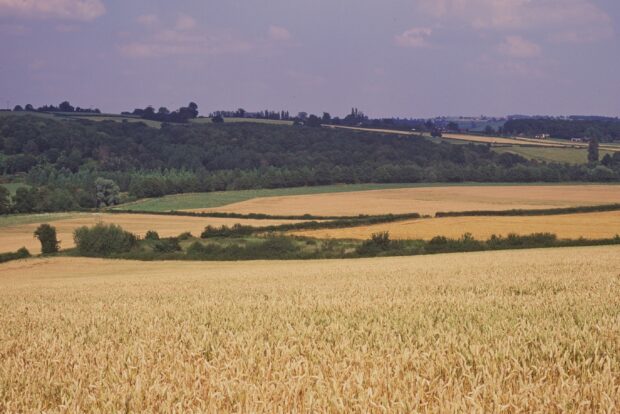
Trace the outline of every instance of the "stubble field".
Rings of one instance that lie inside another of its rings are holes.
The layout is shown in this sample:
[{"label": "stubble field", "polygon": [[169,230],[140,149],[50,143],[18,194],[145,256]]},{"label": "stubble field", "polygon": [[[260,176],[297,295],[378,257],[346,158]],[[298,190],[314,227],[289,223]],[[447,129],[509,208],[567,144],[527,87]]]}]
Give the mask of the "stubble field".
[{"label": "stubble field", "polygon": [[0,264],[0,412],[141,412],[323,412],[616,412],[620,407],[620,248],[596,247],[494,252],[396,258],[302,262],[190,263],[145,263],[68,258],[30,260]]}]

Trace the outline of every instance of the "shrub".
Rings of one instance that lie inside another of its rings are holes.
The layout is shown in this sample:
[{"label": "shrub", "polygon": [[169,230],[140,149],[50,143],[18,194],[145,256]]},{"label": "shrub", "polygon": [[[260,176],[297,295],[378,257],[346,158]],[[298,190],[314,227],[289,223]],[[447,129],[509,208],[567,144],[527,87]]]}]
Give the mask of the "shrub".
[{"label": "shrub", "polygon": [[147,240],[155,241],[160,239],[159,235],[156,231],[152,230],[149,230],[145,235],[144,239]]},{"label": "shrub", "polygon": [[184,232],[177,237],[179,241],[183,241],[188,240],[194,237],[193,236],[191,233],[192,232]]},{"label": "shrub", "polygon": [[75,244],[79,253],[86,256],[108,256],[128,252],[137,244],[137,237],[133,234],[123,230],[120,226],[112,224],[109,225],[101,223],[97,223],[94,227],[89,228],[85,226],[75,230],[74,235]]},{"label": "shrub", "polygon": [[168,239],[163,239],[156,242],[153,246],[154,251],[161,253],[170,253],[177,252],[182,250],[179,242],[178,238],[166,238]]},{"label": "shrub", "polygon": [[245,236],[253,233],[260,229],[266,230],[271,228],[270,227],[264,228],[256,228],[251,226],[247,226],[239,224],[236,224],[231,227],[224,225],[218,228],[210,225],[204,228],[206,229],[201,233],[201,238],[220,237],[230,237]]},{"label": "shrub", "polygon": [[5,253],[1,253],[0,256],[0,263],[8,262],[8,261],[21,259],[30,257],[31,255],[29,251],[24,247],[21,248],[15,252]]},{"label": "shrub", "polygon": [[58,252],[60,243],[57,239],[57,235],[55,227],[48,224],[42,224],[34,231],[34,236],[40,241],[43,254],[52,254]]},{"label": "shrub", "polygon": [[390,239],[389,232],[385,231],[387,232],[372,233],[370,241],[376,245],[379,246],[386,248],[390,245],[391,241]]},{"label": "shrub", "polygon": [[389,232],[381,232],[379,233],[373,233],[370,238],[362,243],[357,249],[357,253],[363,256],[373,256],[386,251],[391,248],[393,243],[390,239]]}]

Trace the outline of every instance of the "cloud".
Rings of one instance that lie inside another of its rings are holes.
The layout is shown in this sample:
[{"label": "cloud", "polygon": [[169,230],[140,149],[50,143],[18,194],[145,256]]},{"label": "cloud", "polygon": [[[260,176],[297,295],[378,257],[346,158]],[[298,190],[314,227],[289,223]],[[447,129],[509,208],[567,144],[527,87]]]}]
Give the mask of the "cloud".
[{"label": "cloud", "polygon": [[587,41],[592,41],[609,36],[613,34],[612,20],[609,15],[590,0],[436,0],[419,0],[417,4],[421,11],[437,19],[461,22],[477,30],[539,30],[550,33],[549,37],[573,41],[579,37],[570,34],[588,32]]},{"label": "cloud", "polygon": [[62,19],[67,20],[90,21],[104,14],[106,11],[105,7],[101,0],[0,0],[0,16],[11,16],[32,19]]},{"label": "cloud", "polygon": [[120,50],[123,55],[134,58],[158,58],[177,55],[205,55],[242,53],[252,49],[252,44],[236,38],[230,34],[220,33],[210,33],[202,31],[196,31],[190,32],[183,30],[177,30],[173,29],[160,31],[148,39],[140,41],[131,42],[120,46]]},{"label": "cloud", "polygon": [[477,73],[484,72],[499,76],[512,78],[541,79],[546,77],[544,68],[546,63],[539,60],[527,60],[501,59],[484,55],[466,65],[469,70]]},{"label": "cloud", "polygon": [[286,41],[291,40],[292,36],[288,29],[279,26],[271,25],[268,30],[269,37],[273,40],[282,41]]},{"label": "cloud", "polygon": [[188,31],[193,29],[196,28],[197,24],[195,20],[191,16],[183,14],[182,14],[177,18],[175,26],[176,30],[183,31]]},{"label": "cloud", "polygon": [[[277,26],[270,26],[265,37],[248,40],[228,31],[216,30],[206,30],[198,26],[197,22],[192,17],[181,14],[171,26],[171,28],[145,32],[142,40],[137,36],[131,36],[128,32],[122,35],[127,39],[132,39],[118,46],[120,53],[130,58],[161,58],[171,56],[188,56],[238,54],[253,52],[265,53],[269,54],[282,45],[289,46],[293,45],[290,41],[292,37],[289,31],[285,28]],[[158,21],[148,15],[137,18],[148,25],[152,22]]]},{"label": "cloud", "polygon": [[421,48],[430,46],[428,39],[432,33],[432,29],[428,28],[419,27],[407,30],[401,34],[394,37],[394,40],[397,45],[402,47]]},{"label": "cloud", "polygon": [[136,21],[140,24],[146,26],[151,26],[156,24],[160,21],[159,20],[158,16],[155,14],[145,14],[137,17]]},{"label": "cloud", "polygon": [[527,40],[519,36],[507,36],[503,42],[498,47],[499,52],[510,57],[521,58],[533,58],[541,55],[541,47],[537,44]]}]

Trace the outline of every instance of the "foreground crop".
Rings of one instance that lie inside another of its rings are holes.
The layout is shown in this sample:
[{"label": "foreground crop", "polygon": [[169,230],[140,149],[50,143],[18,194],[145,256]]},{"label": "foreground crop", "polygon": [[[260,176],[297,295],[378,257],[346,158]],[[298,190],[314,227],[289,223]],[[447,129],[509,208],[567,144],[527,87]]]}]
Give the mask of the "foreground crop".
[{"label": "foreground crop", "polygon": [[401,411],[470,412],[475,411],[614,412],[620,404],[620,248],[616,247],[592,247],[445,255],[404,258],[303,262],[199,263],[173,262],[152,263],[64,258],[21,261],[0,266],[0,411],[220,411],[280,412],[303,411],[353,411],[364,412]]}]

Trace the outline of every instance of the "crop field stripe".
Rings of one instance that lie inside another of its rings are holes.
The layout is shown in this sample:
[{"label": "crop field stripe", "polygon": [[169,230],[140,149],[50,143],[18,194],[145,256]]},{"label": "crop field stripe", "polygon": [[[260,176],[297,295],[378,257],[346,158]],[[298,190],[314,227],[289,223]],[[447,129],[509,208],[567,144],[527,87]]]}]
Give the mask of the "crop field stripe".
[{"label": "crop field stripe", "polygon": [[429,240],[437,236],[443,236],[451,238],[459,238],[465,233],[471,233],[475,239],[486,239],[495,234],[506,236],[511,233],[522,235],[537,233],[554,233],[561,239],[577,239],[581,237],[588,239],[600,239],[613,238],[620,234],[620,211],[585,213],[542,216],[481,216],[447,217],[411,220],[356,227],[291,231],[292,234],[306,237],[344,239],[368,239],[374,233],[389,232],[391,238],[402,240]]},{"label": "crop field stripe", "polygon": [[[215,208],[256,198],[319,194],[342,193],[388,189],[431,187],[460,186],[476,185],[483,186],[512,185],[519,185],[521,184],[484,183],[480,184],[472,183],[404,183],[400,184],[352,184],[272,189],[238,190],[202,193],[191,193],[166,196],[158,198],[144,199],[118,206],[118,209],[129,210],[152,211],[187,210],[206,208]],[[549,185],[542,182],[540,185]]]},{"label": "crop field stripe", "polygon": [[404,188],[313,194],[261,197],[214,208],[200,208],[187,211],[245,214],[285,215],[296,216],[307,214],[314,216],[345,216],[399,214],[415,212],[425,215],[433,215],[439,211],[520,210],[557,208],[620,203],[620,185],[548,185],[544,186],[522,184],[518,186],[502,185],[489,186],[468,184],[462,185],[415,186]]}]

